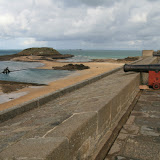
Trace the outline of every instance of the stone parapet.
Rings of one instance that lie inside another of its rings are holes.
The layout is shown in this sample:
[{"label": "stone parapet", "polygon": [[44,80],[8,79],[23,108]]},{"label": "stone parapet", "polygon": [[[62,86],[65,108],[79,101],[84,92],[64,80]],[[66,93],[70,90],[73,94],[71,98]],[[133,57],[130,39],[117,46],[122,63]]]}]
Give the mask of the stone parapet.
[{"label": "stone parapet", "polygon": [[144,57],[153,56],[153,54],[154,50],[143,50],[142,53],[143,58]]},{"label": "stone parapet", "polygon": [[[57,100],[53,100],[54,96],[52,94],[37,100],[33,104],[35,103],[42,106],[37,108],[33,111],[27,112],[1,124],[0,128],[5,130],[2,136],[2,146],[0,149],[0,159],[35,159],[76,160],[91,160],[95,159],[99,160],[103,159],[112,142],[108,140],[116,136],[120,128],[120,123],[127,111],[129,115],[128,109],[139,91],[139,85],[141,82],[141,77],[139,73],[124,73],[122,69],[118,68],[119,69],[104,74],[84,82],[77,84],[79,88],[75,89],[75,85],[70,87],[55,93],[58,98]],[[135,63],[138,64],[147,64],[156,63],[156,58],[148,57]],[[16,137],[14,141],[6,143],[5,139],[3,135],[7,135],[12,137]],[[60,114],[63,110],[63,120],[59,120]],[[46,103],[49,99],[50,103]],[[55,121],[56,117],[59,121]],[[30,118],[31,115],[33,119]],[[9,130],[9,133],[6,131]],[[102,151],[105,150],[105,153]],[[63,94],[63,96],[59,95]]]}]

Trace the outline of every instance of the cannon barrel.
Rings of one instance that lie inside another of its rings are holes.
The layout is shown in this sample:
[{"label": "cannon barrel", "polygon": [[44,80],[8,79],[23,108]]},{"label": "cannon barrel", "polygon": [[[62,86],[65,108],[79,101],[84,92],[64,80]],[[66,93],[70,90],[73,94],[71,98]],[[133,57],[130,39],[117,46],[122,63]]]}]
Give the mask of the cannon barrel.
[{"label": "cannon barrel", "polygon": [[124,70],[124,72],[132,71],[137,72],[146,72],[153,71],[157,72],[160,71],[160,64],[156,64],[142,65],[131,65],[125,64],[123,68]]},{"label": "cannon barrel", "polygon": [[159,58],[160,54],[160,53],[153,53],[153,56],[158,56]]}]

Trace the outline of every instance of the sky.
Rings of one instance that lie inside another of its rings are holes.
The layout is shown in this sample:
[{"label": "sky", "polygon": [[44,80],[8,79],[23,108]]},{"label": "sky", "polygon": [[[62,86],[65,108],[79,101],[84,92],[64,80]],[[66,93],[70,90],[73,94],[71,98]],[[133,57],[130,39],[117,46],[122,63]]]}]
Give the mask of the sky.
[{"label": "sky", "polygon": [[117,49],[136,50],[151,49],[156,50],[160,49],[160,0],[0,0],[0,49],[22,49],[32,47],[52,47],[56,49]]}]

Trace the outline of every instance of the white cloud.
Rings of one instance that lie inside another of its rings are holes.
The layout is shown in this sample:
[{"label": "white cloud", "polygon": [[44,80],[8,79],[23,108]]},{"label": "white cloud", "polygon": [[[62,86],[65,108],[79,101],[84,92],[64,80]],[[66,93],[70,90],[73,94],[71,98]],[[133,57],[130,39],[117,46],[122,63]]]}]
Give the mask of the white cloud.
[{"label": "white cloud", "polygon": [[37,41],[33,38],[28,38],[22,42],[22,45],[28,46],[32,45],[33,46],[41,46],[46,45],[46,42],[44,41]]},{"label": "white cloud", "polygon": [[141,23],[146,22],[147,22],[147,14],[146,13],[138,14],[134,13],[136,14],[132,16],[130,20],[130,21],[135,23],[139,22],[143,22]]},{"label": "white cloud", "polygon": [[8,14],[2,14],[4,15],[0,15],[0,25],[5,25],[3,26],[8,25],[9,25],[13,23],[14,23],[14,17],[12,15]]},{"label": "white cloud", "polygon": [[159,31],[160,23],[159,24],[160,16],[160,1],[142,0],[141,1],[137,0],[112,0],[114,1],[106,0],[75,0],[73,3],[73,0],[25,0],[21,1],[17,0],[12,1],[10,0],[0,0],[0,40],[5,42],[8,47],[6,38],[13,39],[13,41],[17,42],[17,47],[22,46],[25,48],[26,46],[47,45],[59,46],[62,48],[66,47],[73,48],[73,42],[75,46],[79,48],[87,46],[93,48],[116,48],[120,47],[127,48],[133,47],[146,48],[150,45],[155,47],[155,38],[160,44],[160,35]]}]

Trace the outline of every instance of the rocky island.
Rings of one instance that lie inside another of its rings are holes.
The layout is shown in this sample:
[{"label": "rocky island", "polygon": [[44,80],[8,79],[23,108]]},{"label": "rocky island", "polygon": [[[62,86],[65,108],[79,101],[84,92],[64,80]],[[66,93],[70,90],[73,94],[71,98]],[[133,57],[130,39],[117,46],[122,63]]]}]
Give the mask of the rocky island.
[{"label": "rocky island", "polygon": [[[41,48],[31,48],[25,49],[20,52],[16,54],[10,55],[6,55],[0,56],[0,61],[11,61],[9,60],[18,61],[27,61],[31,62],[35,61],[37,62],[41,62],[43,63],[45,61],[49,63],[50,62],[52,63],[57,60],[54,59],[63,59],[73,57],[73,55],[69,54],[62,54],[60,53],[56,50],[52,48],[43,47]],[[21,89],[31,86],[41,86],[43,85],[37,84],[17,82],[4,81],[0,80],[0,93],[8,93],[20,90]]]},{"label": "rocky island", "polygon": [[56,50],[52,48],[44,47],[41,48],[29,48],[22,51],[18,53],[18,55],[23,56],[33,56],[31,55],[36,56],[38,56],[49,57],[53,59],[61,59],[70,58],[74,56],[70,54],[64,54],[64,55],[60,53]]},{"label": "rocky island", "polygon": [[48,60],[49,57],[50,61],[52,59],[64,59],[73,57],[73,55],[69,54],[62,54],[60,53],[56,50],[52,48],[44,47],[40,47],[42,48],[29,48],[25,49],[20,52],[16,54],[10,55],[6,55],[0,56],[0,61],[5,61],[10,60],[14,58],[25,56],[35,56],[39,57],[40,60]]}]

